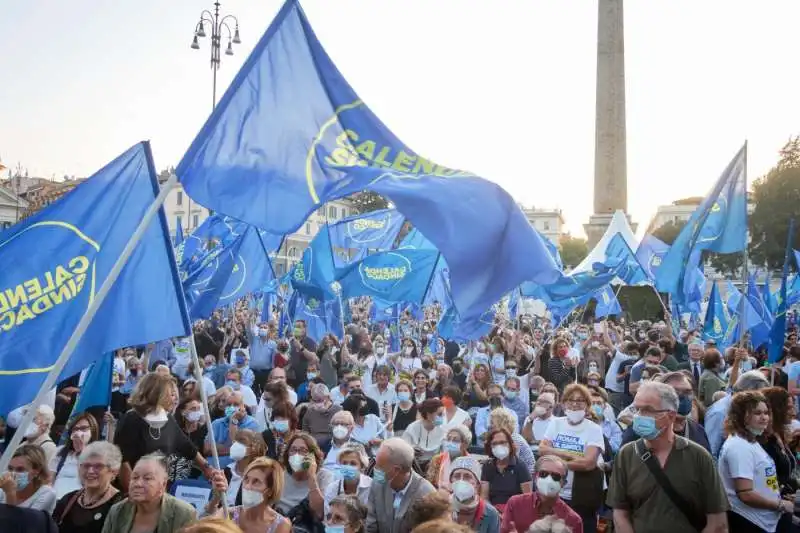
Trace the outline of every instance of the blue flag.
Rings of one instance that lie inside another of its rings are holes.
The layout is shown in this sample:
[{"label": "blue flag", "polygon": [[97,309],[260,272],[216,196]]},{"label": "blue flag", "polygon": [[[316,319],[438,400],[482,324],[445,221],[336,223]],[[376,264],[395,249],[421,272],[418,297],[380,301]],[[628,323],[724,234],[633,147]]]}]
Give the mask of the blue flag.
[{"label": "blue flag", "polygon": [[[114,353],[109,353],[103,355],[87,369],[74,405],[67,422],[66,426],[71,427],[77,417],[93,407],[105,407],[111,404],[111,391],[113,380],[113,367]],[[66,430],[61,436],[60,445],[66,444],[67,434]]]},{"label": "blue flag", "polygon": [[[787,244],[784,263],[782,272],[780,292],[780,303],[776,312],[774,321],[771,327],[768,354],[768,362],[774,363],[780,360],[783,354],[786,329],[787,293],[787,280],[789,271],[791,246],[794,241],[795,225],[795,220],[791,218],[787,236]],[[800,271],[800,253],[794,251],[796,262]]]},{"label": "blue flag", "polygon": [[343,297],[350,298],[357,296],[375,296],[391,302],[410,302],[421,303],[431,282],[439,255],[437,251],[421,250],[395,250],[374,254],[344,269],[338,279]]},{"label": "blue flag", "polygon": [[339,338],[343,337],[341,322],[340,306],[337,300],[321,300],[312,296],[305,296],[299,292],[295,292],[289,305],[292,321],[302,320],[306,322],[308,335],[318,341],[331,332]]},{"label": "blue flag", "polygon": [[336,279],[336,272],[328,225],[324,225],[304,252],[300,262],[295,265],[291,272],[291,284],[294,289],[319,299],[326,299],[334,296],[331,285]]},{"label": "blue flag", "polygon": [[177,247],[183,244],[184,236],[180,217],[177,217],[176,222],[175,235],[174,246]]},{"label": "blue flag", "polygon": [[774,319],[762,298],[756,283],[755,276],[751,274],[749,278],[747,290],[747,298],[757,316],[761,319],[761,323],[755,326],[751,331],[751,336],[754,349],[769,341],[770,332]]},{"label": "blue flag", "polygon": [[724,349],[724,341],[729,326],[729,322],[725,307],[716,283],[713,283],[706,312],[703,330],[703,338],[706,340],[714,340],[720,349]]},{"label": "blue flag", "polygon": [[593,263],[591,269],[571,275],[562,275],[557,282],[547,285],[538,285],[528,282],[521,284],[521,292],[523,296],[541,299],[550,307],[557,306],[562,307],[588,302],[594,292],[611,283],[619,274],[627,271],[627,265],[625,260],[617,258],[609,258],[603,263]]},{"label": "blue flag", "polygon": [[247,228],[247,224],[232,218],[218,214],[213,214],[203,221],[201,225],[178,246],[176,256],[181,274],[184,279],[196,273],[197,269],[205,267],[204,261],[210,256],[221,249],[232,244]]},{"label": "blue flag", "polygon": [[338,254],[334,256],[336,267],[342,267],[349,263],[363,259],[371,251],[383,251],[391,249],[406,219],[395,209],[384,209],[361,215],[356,215],[342,220],[329,226],[330,244],[333,249],[342,249],[350,251],[347,262],[340,260]]},{"label": "blue flag", "polygon": [[512,197],[497,184],[436,163],[408,148],[375,116],[342,76],[320,44],[297,0],[287,0],[175,170],[191,197],[206,206],[280,235],[294,232],[310,214],[325,202],[367,189],[390,198],[397,209],[437,247],[449,264],[453,299],[462,317],[475,317],[524,280],[545,284],[556,280],[560,272],[541,237],[537,235]]},{"label": "blue flag", "polygon": [[594,298],[596,301],[595,318],[605,317],[611,315],[618,315],[622,313],[622,310],[616,295],[611,285],[608,285],[603,288],[594,294]]},{"label": "blue flag", "polygon": [[649,280],[653,281],[656,279],[656,275],[669,248],[669,246],[657,238],[648,234],[642,239],[636,252],[636,258],[644,270]]},{"label": "blue flag", "polygon": [[437,249],[420,231],[413,227],[402,240],[397,247],[401,249],[437,250]]},{"label": "blue flag", "polygon": [[[159,191],[148,143],[140,143],[131,148],[59,200],[0,234],[0,256],[6,259],[0,273],[0,413],[5,413],[32,400],[104,281]],[[83,370],[102,355],[121,347],[144,344],[172,337],[189,335],[190,328],[174,262],[172,245],[163,209],[149,226],[60,376],[62,380]]]},{"label": "blue flag", "polygon": [[[742,293],[733,285],[731,281],[727,281],[727,288],[728,296],[726,304],[730,318],[731,317],[729,325],[729,334],[726,339],[726,344],[731,345],[735,343],[740,339],[744,332],[752,331],[763,323],[763,319],[747,298],[742,301]],[[743,323],[744,329],[740,330]]]},{"label": "blue flag", "polygon": [[612,237],[607,246],[605,252],[607,259],[612,259],[621,261],[624,265],[618,274],[619,278],[629,285],[638,285],[648,282],[648,276],[622,235],[619,232]]},{"label": "blue flag", "polygon": [[692,215],[664,257],[656,279],[656,286],[659,291],[669,293],[681,303],[687,293],[684,286],[686,276],[698,266],[701,258],[701,252],[706,250],[726,254],[742,251],[746,245],[747,235],[746,164],[746,145],[744,145],[729,164],[709,194]]}]

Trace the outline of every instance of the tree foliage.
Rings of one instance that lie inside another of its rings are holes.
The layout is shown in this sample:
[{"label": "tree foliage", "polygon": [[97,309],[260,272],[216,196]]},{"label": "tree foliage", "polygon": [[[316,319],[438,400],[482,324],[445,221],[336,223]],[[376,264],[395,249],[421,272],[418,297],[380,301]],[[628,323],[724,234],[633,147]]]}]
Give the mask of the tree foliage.
[{"label": "tree foliage", "polygon": [[666,244],[671,246],[685,225],[686,221],[680,221],[676,223],[675,221],[670,221],[655,229],[652,233],[652,235],[662,241]]},{"label": "tree foliage", "polygon": [[575,267],[589,254],[588,245],[586,239],[572,237],[571,235],[567,234],[562,236],[559,242],[560,253],[564,267]]},{"label": "tree foliage", "polygon": [[[792,137],[780,151],[780,161],[767,174],[753,182],[753,199],[755,207],[750,219],[750,233],[752,241],[750,257],[754,263],[763,265],[772,270],[780,270],[783,266],[787,235],[790,218],[795,217],[796,224],[800,224],[800,137]],[[794,249],[800,249],[800,232],[795,236]]]},{"label": "tree foliage", "polygon": [[389,204],[388,200],[384,197],[376,193],[369,191],[364,191],[352,196],[351,199],[353,206],[357,214],[363,214],[387,208]]}]

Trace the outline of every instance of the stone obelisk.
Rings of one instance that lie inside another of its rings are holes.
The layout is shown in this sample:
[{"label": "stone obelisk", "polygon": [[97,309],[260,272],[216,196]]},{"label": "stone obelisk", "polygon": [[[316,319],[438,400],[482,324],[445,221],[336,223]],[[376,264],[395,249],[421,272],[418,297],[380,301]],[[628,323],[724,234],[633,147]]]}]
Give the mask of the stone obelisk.
[{"label": "stone obelisk", "polygon": [[584,225],[590,249],[597,243],[607,228],[616,210],[621,210],[627,213],[626,114],[624,44],[623,0],[598,0],[597,66],[596,81],[595,169],[594,176],[594,212],[588,223]]}]

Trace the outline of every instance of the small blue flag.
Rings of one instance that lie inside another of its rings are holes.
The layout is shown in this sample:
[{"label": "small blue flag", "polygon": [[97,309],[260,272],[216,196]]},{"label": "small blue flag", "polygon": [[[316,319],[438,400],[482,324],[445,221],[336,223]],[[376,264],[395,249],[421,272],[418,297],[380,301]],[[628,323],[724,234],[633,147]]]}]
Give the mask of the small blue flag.
[{"label": "small blue flag", "polygon": [[350,217],[329,225],[330,244],[332,248],[351,251],[347,261],[343,261],[338,253],[334,255],[335,267],[342,267],[352,262],[360,260],[367,256],[371,251],[383,251],[391,249],[399,232],[405,222],[405,217],[394,209],[385,209]]},{"label": "small blue flag", "polygon": [[[770,336],[770,341],[768,351],[768,362],[774,363],[780,360],[782,356],[784,347],[786,327],[787,295],[787,281],[789,269],[791,248],[794,241],[795,225],[794,219],[791,219],[788,231],[786,251],[781,280],[780,295],[780,300],[771,329]],[[800,254],[795,250],[795,257],[798,267],[800,271]]]},{"label": "small blue flag", "polygon": [[636,251],[636,258],[641,266],[643,267],[648,278],[652,281],[656,280],[656,275],[669,248],[669,246],[657,238],[648,234],[641,241]]},{"label": "small blue flag", "polygon": [[594,294],[594,298],[596,301],[595,314],[595,318],[606,317],[610,315],[618,315],[622,313],[622,310],[616,295],[611,285],[608,285],[603,288]]},{"label": "small blue flag", "polygon": [[624,238],[621,233],[616,233],[610,240],[606,248],[605,253],[607,260],[620,260],[624,265],[617,276],[628,285],[638,285],[648,282],[648,276]]},{"label": "small blue flag", "polygon": [[703,338],[706,340],[713,340],[719,349],[724,349],[724,340],[729,327],[729,321],[725,307],[716,283],[712,283],[712,287],[706,312],[703,330]]}]

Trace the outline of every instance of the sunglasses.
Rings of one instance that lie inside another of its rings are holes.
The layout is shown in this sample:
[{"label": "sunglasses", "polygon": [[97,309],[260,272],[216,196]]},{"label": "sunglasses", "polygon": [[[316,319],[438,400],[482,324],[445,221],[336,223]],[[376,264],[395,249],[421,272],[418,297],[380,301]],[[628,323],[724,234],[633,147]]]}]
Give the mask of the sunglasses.
[{"label": "sunglasses", "polygon": [[539,471],[537,474],[538,478],[542,478],[543,479],[549,477],[553,479],[553,480],[557,482],[561,482],[563,477],[561,474],[544,471]]}]

